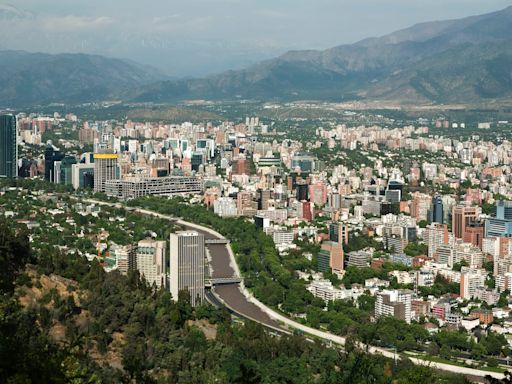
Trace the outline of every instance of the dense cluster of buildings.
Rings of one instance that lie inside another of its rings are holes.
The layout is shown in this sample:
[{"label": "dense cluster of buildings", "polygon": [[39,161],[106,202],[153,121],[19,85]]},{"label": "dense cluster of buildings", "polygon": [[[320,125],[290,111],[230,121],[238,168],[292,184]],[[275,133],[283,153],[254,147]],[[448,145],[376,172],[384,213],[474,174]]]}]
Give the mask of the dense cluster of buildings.
[{"label": "dense cluster of buildings", "polygon": [[[512,203],[505,200],[512,198],[511,175],[512,143],[506,140],[493,143],[474,137],[461,140],[429,135],[429,127],[408,126],[399,128],[333,126],[316,130],[316,136],[294,141],[283,135],[268,133],[268,127],[254,117],[246,119],[245,123],[199,124],[177,124],[125,122],[81,122],[74,115],[65,117],[75,125],[79,140],[71,146],[65,141],[55,143],[58,147],[89,146],[92,152],[71,154],[50,143],[45,147],[44,158],[36,159],[29,174],[43,174],[48,181],[72,185],[75,189],[88,188],[124,199],[148,195],[193,194],[220,217],[245,217],[272,237],[277,248],[283,255],[300,246],[298,240],[318,243],[319,252],[309,259],[316,261],[313,273],[336,274],[343,279],[347,268],[380,268],[385,262],[403,266],[390,272],[385,281],[369,281],[363,286],[341,288],[333,285],[321,276],[310,283],[308,291],[326,301],[341,299],[357,300],[360,295],[369,292],[376,297],[375,317],[393,316],[409,322],[422,316],[435,317],[446,323],[469,327],[476,318],[485,323],[490,317],[475,306],[468,314],[458,307],[463,302],[484,302],[494,307],[503,293],[512,288]],[[0,145],[12,142],[13,137],[3,133],[17,131],[18,140],[36,145],[38,135],[58,124],[59,120],[21,117],[17,127],[13,116],[0,120],[5,127],[0,136]],[[156,261],[160,257],[139,257],[137,251],[120,250],[122,255],[133,255],[118,260],[118,269],[138,268],[156,284],[166,284],[165,268],[143,266],[145,262]],[[205,251],[200,236],[184,233],[171,240],[171,255],[180,253],[180,246],[195,250],[197,259],[184,256],[195,266],[200,266]],[[438,279],[460,285],[457,297],[421,297],[420,287],[432,287]],[[199,273],[172,279],[173,264],[179,257],[171,260],[170,290],[175,293],[184,286],[195,289],[205,277]],[[1,153],[0,173],[13,175],[12,158],[16,164],[15,153]],[[330,149],[330,158],[319,158],[318,149]],[[391,289],[388,284],[392,281],[409,289]],[[360,240],[371,241],[368,246],[352,246]],[[482,210],[483,205],[496,207],[493,212]],[[193,290],[193,296],[202,298],[202,293]],[[421,250],[411,257],[410,249]],[[403,157],[403,152],[416,154]]]}]

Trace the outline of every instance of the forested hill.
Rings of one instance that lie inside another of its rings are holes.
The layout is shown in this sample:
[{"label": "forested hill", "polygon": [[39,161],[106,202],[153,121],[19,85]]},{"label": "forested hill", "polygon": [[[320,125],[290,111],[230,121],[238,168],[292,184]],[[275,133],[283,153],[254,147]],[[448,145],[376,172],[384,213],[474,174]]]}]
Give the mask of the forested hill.
[{"label": "forested hill", "polygon": [[228,313],[206,305],[193,310],[185,297],[178,305],[172,302],[169,293],[152,289],[135,272],[126,277],[114,272],[107,275],[98,263],[90,264],[84,259],[50,250],[38,255],[31,254],[26,231],[14,228],[2,218],[0,227],[0,382],[5,383],[212,383],[419,383],[464,383],[463,377],[443,377],[426,367],[417,367],[403,360],[396,367],[390,360],[365,354],[350,347],[344,352],[307,341],[301,336],[275,338],[266,333],[260,326],[250,323],[240,326],[233,324]]}]

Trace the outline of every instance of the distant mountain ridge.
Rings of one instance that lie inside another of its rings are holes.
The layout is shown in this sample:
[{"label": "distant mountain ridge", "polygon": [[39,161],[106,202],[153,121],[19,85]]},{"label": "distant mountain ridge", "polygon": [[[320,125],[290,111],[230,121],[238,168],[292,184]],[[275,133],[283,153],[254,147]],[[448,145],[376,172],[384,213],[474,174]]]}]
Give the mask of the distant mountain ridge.
[{"label": "distant mountain ridge", "polygon": [[40,53],[30,53],[22,51],[0,51],[0,105],[11,107],[53,103],[75,103],[107,100],[112,98],[116,99],[123,91],[148,84],[166,78],[158,70],[124,60],[108,58],[96,55],[76,54],[59,54],[55,55]]},{"label": "distant mountain ridge", "polygon": [[66,54],[60,55],[35,54],[12,51],[0,52],[0,106],[32,105],[54,102],[75,103],[116,99],[133,102],[174,102],[191,99],[232,99],[239,98],[269,100],[324,100],[343,101],[360,99],[418,103],[476,103],[488,100],[511,100],[512,93],[512,6],[500,11],[462,19],[423,23],[377,38],[369,38],[353,44],[342,45],[325,50],[291,51],[275,59],[267,60],[243,70],[233,70],[200,79],[167,79],[156,70],[127,61],[91,55]]},{"label": "distant mountain ridge", "polygon": [[232,98],[236,95],[244,98],[319,99],[348,100],[361,98],[421,102],[473,102],[489,98],[512,98],[512,73],[506,68],[512,68],[512,6],[498,12],[456,20],[424,23],[377,38],[366,39],[352,45],[343,45],[322,51],[292,51],[272,60],[266,61],[241,71],[230,71],[204,79],[181,81],[170,81],[153,84],[135,94],[134,99],[140,101],[170,101],[182,98]]}]

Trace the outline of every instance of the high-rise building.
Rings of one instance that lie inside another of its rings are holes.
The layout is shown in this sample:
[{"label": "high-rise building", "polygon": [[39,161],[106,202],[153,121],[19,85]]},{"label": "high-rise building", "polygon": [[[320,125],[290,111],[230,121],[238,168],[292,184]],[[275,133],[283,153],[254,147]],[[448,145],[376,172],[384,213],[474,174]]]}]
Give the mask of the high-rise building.
[{"label": "high-rise building", "polygon": [[482,269],[474,269],[466,267],[462,267],[461,271],[460,284],[460,297],[463,299],[470,299],[476,296],[478,290],[485,289],[485,282],[487,278],[487,274],[486,270]]},{"label": "high-rise building", "polygon": [[511,220],[512,222],[512,201],[501,201],[503,200],[496,202],[496,217],[497,219],[506,220]]},{"label": "high-rise building", "polygon": [[434,257],[440,245],[450,245],[453,241],[453,236],[448,231],[447,225],[443,224],[433,223],[425,229],[425,241],[428,247],[428,257]]},{"label": "high-rise building", "polygon": [[111,150],[103,150],[98,153],[94,153],[94,192],[105,192],[105,182],[109,180],[116,180],[120,178],[120,171],[118,165],[118,155]]},{"label": "high-rise building", "polygon": [[476,246],[481,249],[483,248],[484,226],[482,222],[475,221],[475,222],[470,223],[468,227],[467,225],[463,240],[467,243],[471,243],[472,245]]},{"label": "high-rise building", "polygon": [[298,168],[301,172],[310,173],[315,170],[315,162],[318,160],[314,156],[306,152],[298,152],[292,157],[291,168],[294,170]]},{"label": "high-rise building", "polygon": [[436,196],[432,198],[432,203],[430,207],[429,214],[429,223],[438,223],[443,224],[444,222],[444,217],[443,202],[441,197],[440,196]]},{"label": "high-rise building", "polygon": [[157,241],[149,239],[151,240],[143,240],[138,243],[136,254],[136,267],[137,269],[150,285],[155,284],[158,288],[165,286],[166,242],[164,241]]},{"label": "high-rise building", "polygon": [[308,186],[306,182],[301,182],[296,184],[296,197],[298,201],[307,201],[309,198],[309,190]]},{"label": "high-rise building", "polygon": [[329,224],[329,240],[335,242],[343,243],[344,244],[348,244],[349,238],[349,231],[348,224],[344,222],[334,222]]},{"label": "high-rise building", "polygon": [[134,245],[128,245],[126,246],[121,246],[112,251],[112,253],[115,253],[116,260],[116,264],[117,268],[121,274],[126,275],[130,271],[134,270],[136,267],[136,251]]},{"label": "high-rise building", "polygon": [[194,306],[201,304],[204,300],[205,268],[205,249],[204,236],[196,231],[182,231],[170,234],[170,291],[174,300],[177,301],[179,296],[179,292],[185,290],[189,292],[191,303]]},{"label": "high-rise building", "polygon": [[253,202],[251,193],[246,191],[239,191],[237,195],[237,208],[239,213],[242,214],[244,210],[249,209],[255,208]]},{"label": "high-rise building", "polygon": [[17,164],[18,160],[17,140],[16,119],[14,115],[8,114],[6,115],[0,115],[0,177],[9,178],[16,178],[18,174]]},{"label": "high-rise building", "polygon": [[45,180],[52,182],[59,179],[60,175],[55,176],[55,162],[59,162],[64,159],[65,155],[56,147],[50,142],[48,142],[44,155],[45,159]]},{"label": "high-rise building", "polygon": [[318,270],[321,272],[326,272],[341,273],[344,269],[344,253],[342,245],[340,243],[329,241],[327,241],[321,244],[321,249],[318,254]]},{"label": "high-rise building", "polygon": [[269,207],[269,200],[271,200],[271,191],[269,190],[264,190],[260,189],[257,191],[258,205],[258,210],[267,210]]},{"label": "high-rise building", "polygon": [[324,206],[327,200],[327,188],[326,184],[319,182],[320,183],[313,184],[309,186],[309,193],[310,201],[315,204],[319,206]]},{"label": "high-rise building", "polygon": [[485,220],[485,237],[512,237],[512,202],[508,201],[498,201],[496,205],[496,213],[495,217],[492,217]]},{"label": "high-rise building", "polygon": [[453,208],[452,219],[452,231],[455,238],[459,239],[463,239],[465,234],[466,229],[471,222],[475,221],[478,215],[477,207],[469,207],[460,205]]},{"label": "high-rise building", "polygon": [[[60,174],[58,175],[59,183],[67,185],[71,185],[72,183],[72,166],[76,164],[76,158],[73,156],[65,156],[63,160],[61,161],[60,162]],[[55,174],[55,177],[57,177],[57,174]]]},{"label": "high-rise building", "polygon": [[341,209],[342,205],[342,196],[337,192],[332,192],[334,193],[330,193],[328,197],[328,207],[334,210],[338,210]]}]

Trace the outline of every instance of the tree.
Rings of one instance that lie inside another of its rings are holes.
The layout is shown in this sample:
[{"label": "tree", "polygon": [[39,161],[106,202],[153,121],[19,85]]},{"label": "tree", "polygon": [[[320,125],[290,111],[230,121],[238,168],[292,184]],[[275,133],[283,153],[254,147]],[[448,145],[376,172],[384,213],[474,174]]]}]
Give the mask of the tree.
[{"label": "tree", "polygon": [[26,264],[32,260],[27,233],[21,233],[17,236],[11,227],[3,217],[0,221],[0,293],[11,293],[14,289],[14,283],[21,270]]}]

